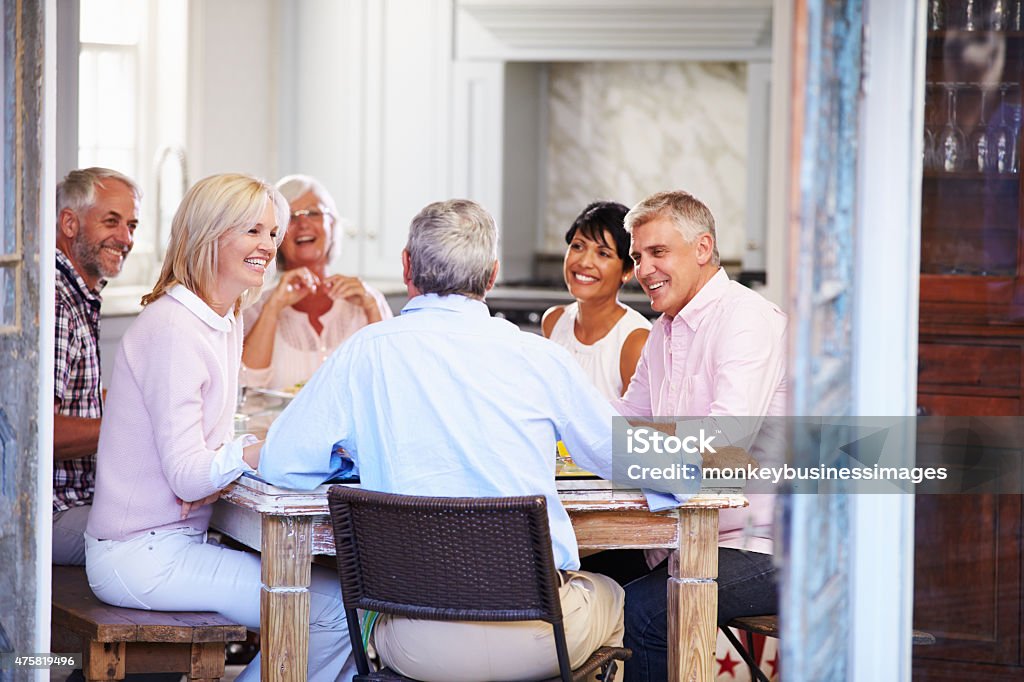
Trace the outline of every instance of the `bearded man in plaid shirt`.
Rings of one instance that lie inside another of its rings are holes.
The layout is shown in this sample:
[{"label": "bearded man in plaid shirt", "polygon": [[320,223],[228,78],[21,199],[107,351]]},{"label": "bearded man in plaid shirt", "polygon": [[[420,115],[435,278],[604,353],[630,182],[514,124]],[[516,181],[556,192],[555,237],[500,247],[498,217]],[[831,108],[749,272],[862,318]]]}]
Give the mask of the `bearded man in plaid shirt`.
[{"label": "bearded man in plaid shirt", "polygon": [[137,225],[141,191],[131,179],[113,170],[96,167],[72,171],[57,187],[56,317],[55,334],[53,528],[53,563],[80,566],[86,561],[83,536],[94,491],[95,459],[103,407],[99,345],[100,293],[107,279],[118,275],[133,244],[133,235]]}]

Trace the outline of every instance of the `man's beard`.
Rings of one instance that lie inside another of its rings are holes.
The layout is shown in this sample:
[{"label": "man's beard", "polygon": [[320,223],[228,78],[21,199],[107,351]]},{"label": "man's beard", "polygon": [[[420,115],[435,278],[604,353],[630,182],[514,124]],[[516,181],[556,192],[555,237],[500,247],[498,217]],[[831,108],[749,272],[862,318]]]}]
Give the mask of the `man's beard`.
[{"label": "man's beard", "polygon": [[83,236],[73,242],[72,249],[76,264],[88,274],[104,279],[116,277],[121,271],[125,259],[129,251],[123,251],[121,257],[116,266],[109,266],[104,262],[103,253],[104,241],[94,242],[90,241]]}]

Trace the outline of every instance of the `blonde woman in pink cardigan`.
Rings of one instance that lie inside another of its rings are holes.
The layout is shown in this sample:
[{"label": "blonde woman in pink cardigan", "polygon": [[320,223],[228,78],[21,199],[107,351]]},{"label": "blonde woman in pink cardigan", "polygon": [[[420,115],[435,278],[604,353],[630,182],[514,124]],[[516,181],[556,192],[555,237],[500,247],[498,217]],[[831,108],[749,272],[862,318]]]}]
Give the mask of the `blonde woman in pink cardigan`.
[{"label": "blonde woman in pink cardigan", "polygon": [[[243,338],[240,308],[260,292],[266,268],[274,258],[288,219],[288,206],[281,194],[264,182],[246,175],[230,174],[205,178],[188,191],[173,220],[170,242],[158,284],[143,300],[144,309],[126,332],[116,355],[98,445],[96,493],[86,532],[86,564],[91,588],[102,601],[118,606],[157,610],[211,610],[258,630],[261,583],[260,557],[205,542],[212,507],[222,487],[258,465],[260,443],[252,436],[233,438],[233,421]],[[337,579],[328,571],[312,567],[309,680],[349,679],[355,671]],[[259,680],[261,663],[258,656],[237,679]]]}]

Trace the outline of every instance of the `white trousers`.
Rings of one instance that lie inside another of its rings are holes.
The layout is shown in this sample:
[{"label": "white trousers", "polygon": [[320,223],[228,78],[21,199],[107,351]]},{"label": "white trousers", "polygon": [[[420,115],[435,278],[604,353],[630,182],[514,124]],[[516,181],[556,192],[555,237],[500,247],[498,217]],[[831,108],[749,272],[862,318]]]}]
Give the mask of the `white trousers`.
[{"label": "white trousers", "polygon": [[[382,616],[373,630],[373,642],[380,659],[392,669],[408,677],[429,682],[472,682],[546,679],[558,675],[558,666],[552,625],[541,621],[499,622],[441,622]],[[615,581],[601,574],[568,570],[569,579],[559,589],[570,664],[577,668],[600,646],[622,647],[624,591]],[[623,668],[620,661],[616,679],[621,679]]]},{"label": "white trousers", "polygon": [[[251,629],[259,629],[260,620],[261,569],[259,556],[205,542],[205,536],[189,529],[151,532],[127,541],[98,540],[86,534],[86,568],[91,588],[99,599],[114,606],[161,611],[215,611]],[[310,606],[308,679],[312,682],[347,681],[356,673],[337,576],[323,567],[313,566],[310,589]],[[256,656],[237,679],[242,682],[258,681],[260,677],[260,656]]]}]

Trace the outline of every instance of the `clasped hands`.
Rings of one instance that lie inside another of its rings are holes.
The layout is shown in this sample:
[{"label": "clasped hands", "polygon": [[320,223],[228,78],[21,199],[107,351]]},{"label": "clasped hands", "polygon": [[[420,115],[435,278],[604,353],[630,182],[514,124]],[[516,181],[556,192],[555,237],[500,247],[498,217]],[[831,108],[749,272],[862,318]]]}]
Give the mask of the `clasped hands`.
[{"label": "clasped hands", "polygon": [[333,300],[343,299],[366,310],[369,315],[370,309],[376,309],[376,302],[366,289],[360,278],[336,274],[322,280],[308,268],[300,267],[286,271],[282,276],[274,295],[283,306],[291,306],[309,295],[321,290]]},{"label": "clasped hands", "polygon": [[201,499],[189,502],[176,497],[177,501],[181,506],[181,512],[180,519],[185,520],[191,512],[203,506],[212,504],[219,499],[222,491],[218,490],[210,495]]}]

